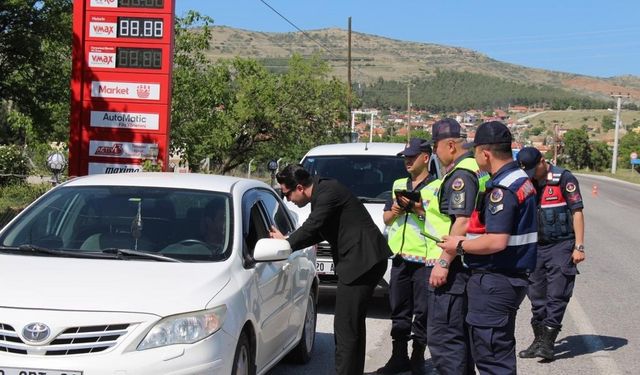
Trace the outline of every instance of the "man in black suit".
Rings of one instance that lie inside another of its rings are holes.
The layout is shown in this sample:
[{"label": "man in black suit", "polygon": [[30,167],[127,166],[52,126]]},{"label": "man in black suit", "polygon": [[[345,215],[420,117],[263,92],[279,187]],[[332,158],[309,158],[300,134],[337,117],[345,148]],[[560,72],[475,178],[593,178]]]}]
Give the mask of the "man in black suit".
[{"label": "man in black suit", "polygon": [[[338,280],[334,318],[334,335],[336,347],[336,373],[342,375],[362,375],[364,370],[366,335],[365,319],[368,305],[372,297],[374,289],[386,271],[387,260],[392,254],[385,239],[375,224],[362,203],[344,186],[335,180],[318,176],[313,177],[301,165],[289,165],[275,176],[283,194],[289,200],[301,208],[311,201],[311,213],[301,227],[292,233],[287,239],[294,250],[303,248],[326,240],[331,246],[333,259]],[[272,228],[271,238],[285,238],[277,229]]]}]

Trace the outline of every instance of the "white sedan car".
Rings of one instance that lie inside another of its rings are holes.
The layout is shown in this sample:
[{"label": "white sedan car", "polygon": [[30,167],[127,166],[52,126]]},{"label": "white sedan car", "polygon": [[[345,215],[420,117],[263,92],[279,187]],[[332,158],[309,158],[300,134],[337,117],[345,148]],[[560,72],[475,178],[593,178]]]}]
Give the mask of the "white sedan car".
[{"label": "white sedan car", "polygon": [[269,239],[269,227],[274,224],[283,233],[293,232],[295,223],[282,201],[269,186],[259,181],[231,177],[191,174],[134,173],[115,175],[96,175],[74,179],[49,191],[26,209],[0,231],[0,374],[76,375],[117,374],[264,374],[287,354],[293,361],[304,363],[310,359],[315,336],[318,282],[315,272],[315,254],[312,248],[293,252],[285,240]]}]

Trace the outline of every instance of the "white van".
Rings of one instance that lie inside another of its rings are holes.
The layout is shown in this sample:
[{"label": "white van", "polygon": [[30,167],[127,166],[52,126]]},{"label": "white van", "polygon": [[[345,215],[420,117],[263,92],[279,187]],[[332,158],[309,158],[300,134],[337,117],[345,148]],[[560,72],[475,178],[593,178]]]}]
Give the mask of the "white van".
[{"label": "white van", "polygon": [[[311,174],[334,178],[350,189],[363,203],[379,229],[386,235],[386,227],[383,221],[383,211],[385,203],[391,196],[392,185],[395,180],[407,176],[407,172],[402,157],[396,155],[406,147],[403,143],[344,143],[318,146],[310,150],[303,158],[301,163]],[[323,242],[318,245],[317,252],[316,268],[321,287],[335,287],[337,280],[334,270],[330,247],[327,242]],[[297,214],[299,223],[304,223],[310,212],[310,205],[300,208],[287,201],[288,208]],[[386,294],[390,277],[390,264],[377,291]]]}]

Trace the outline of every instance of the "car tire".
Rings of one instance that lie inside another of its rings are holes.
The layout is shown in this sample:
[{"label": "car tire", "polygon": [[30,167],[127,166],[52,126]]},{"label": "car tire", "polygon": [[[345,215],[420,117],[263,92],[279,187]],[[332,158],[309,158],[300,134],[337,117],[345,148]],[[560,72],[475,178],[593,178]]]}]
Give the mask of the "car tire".
[{"label": "car tire", "polygon": [[287,358],[291,363],[304,364],[310,361],[315,339],[317,318],[317,309],[315,296],[314,292],[311,292],[308,297],[307,306],[304,323],[300,340],[297,345],[289,354]]},{"label": "car tire", "polygon": [[252,358],[252,351],[251,346],[247,337],[246,333],[243,332],[240,336],[236,348],[233,361],[232,375],[254,375],[255,371],[254,364]]}]

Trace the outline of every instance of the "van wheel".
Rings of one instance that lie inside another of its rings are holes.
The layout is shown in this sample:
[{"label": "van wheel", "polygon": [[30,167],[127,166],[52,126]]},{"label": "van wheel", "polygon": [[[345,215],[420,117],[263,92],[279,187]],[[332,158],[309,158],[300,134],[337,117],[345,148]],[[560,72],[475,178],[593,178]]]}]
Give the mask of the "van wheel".
[{"label": "van wheel", "polygon": [[308,363],[310,361],[312,352],[314,345],[316,331],[317,313],[315,298],[315,295],[312,290],[308,297],[306,312],[302,335],[300,340],[296,347],[289,353],[288,358],[291,362],[302,364]]},{"label": "van wheel", "polygon": [[244,331],[240,336],[235,352],[233,363],[232,375],[254,375],[255,373],[253,365],[251,347],[248,339]]}]

